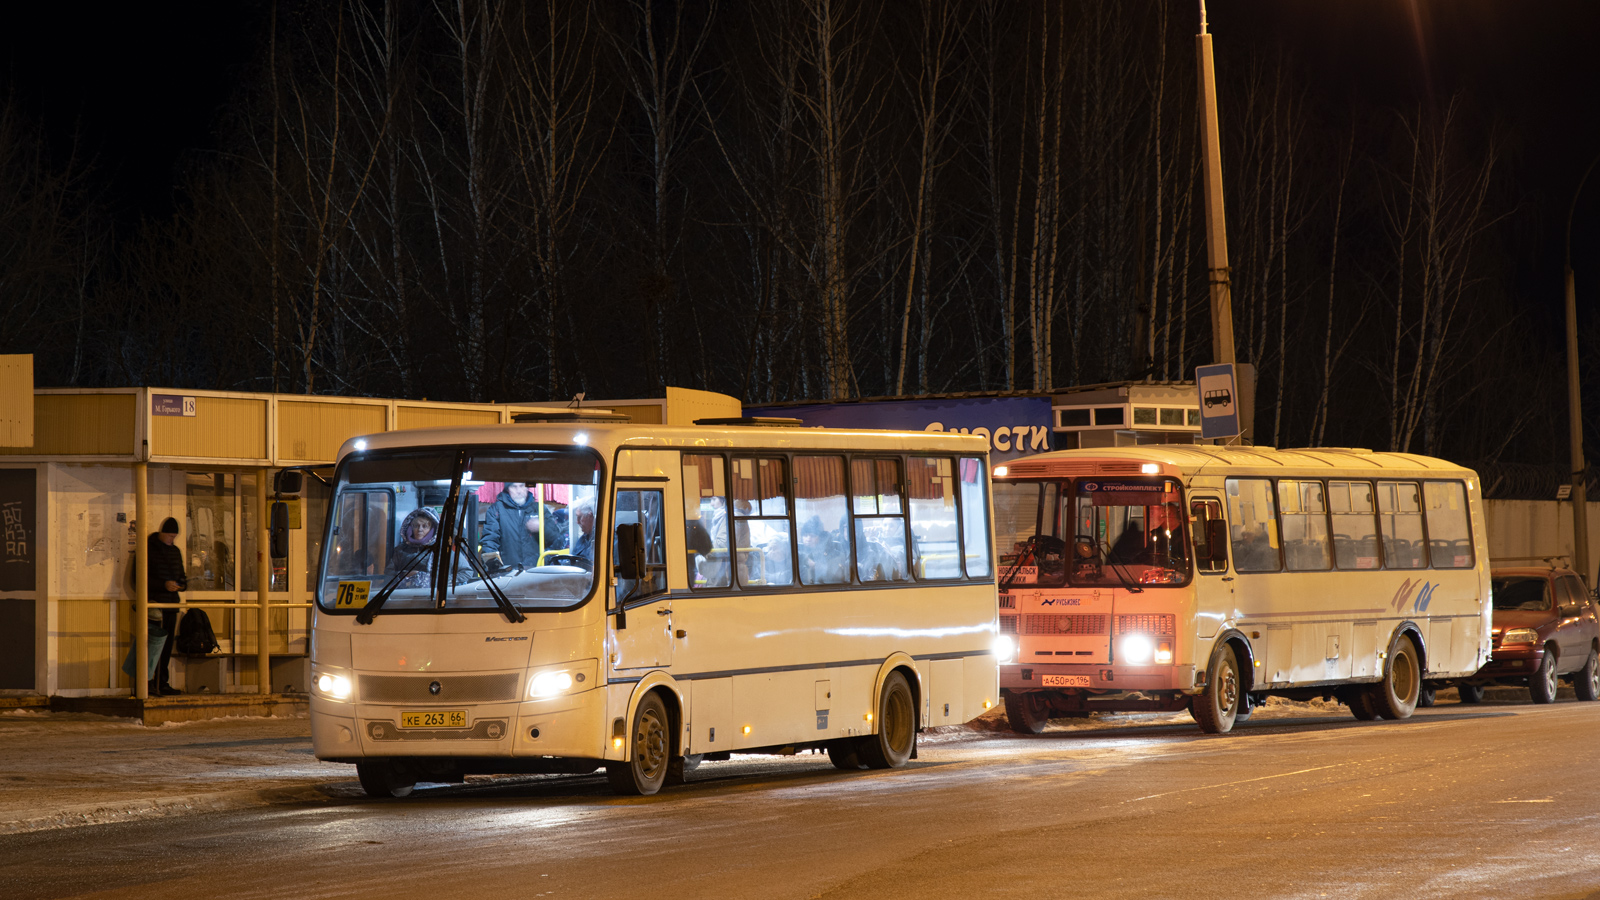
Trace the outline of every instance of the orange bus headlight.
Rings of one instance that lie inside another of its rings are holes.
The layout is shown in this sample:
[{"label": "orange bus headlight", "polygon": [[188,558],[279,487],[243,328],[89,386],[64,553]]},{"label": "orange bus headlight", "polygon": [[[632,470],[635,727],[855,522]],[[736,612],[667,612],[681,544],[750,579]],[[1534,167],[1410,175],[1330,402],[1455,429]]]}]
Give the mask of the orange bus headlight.
[{"label": "orange bus headlight", "polygon": [[1173,659],[1172,645],[1170,641],[1160,641],[1157,645],[1154,657],[1156,664],[1170,664]]}]

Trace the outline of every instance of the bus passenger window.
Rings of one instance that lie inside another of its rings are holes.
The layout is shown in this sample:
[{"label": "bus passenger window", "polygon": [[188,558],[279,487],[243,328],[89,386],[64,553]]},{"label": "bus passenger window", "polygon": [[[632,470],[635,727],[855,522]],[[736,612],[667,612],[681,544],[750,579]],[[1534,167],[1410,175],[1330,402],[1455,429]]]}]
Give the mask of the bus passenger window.
[{"label": "bus passenger window", "polygon": [[1386,568],[1394,569],[1424,568],[1429,565],[1418,484],[1410,482],[1377,482],[1380,529],[1382,535]]},{"label": "bus passenger window", "polygon": [[961,577],[961,565],[956,508],[954,469],[950,458],[912,457],[909,461],[909,516],[913,551],[911,555],[917,577],[927,579],[947,579]]},{"label": "bus passenger window", "polygon": [[800,582],[807,585],[826,584],[843,584],[849,582],[850,541],[847,520],[843,456],[798,456],[794,458],[796,520],[799,525],[798,569]]},{"label": "bus passenger window", "polygon": [[728,587],[731,582],[731,566],[728,537],[729,533],[723,458],[715,455],[683,454],[682,461],[686,552],[690,586],[696,588]]},{"label": "bus passenger window", "polygon": [[1283,480],[1278,482],[1278,496],[1283,526],[1283,547],[1287,569],[1291,571],[1320,571],[1330,569],[1332,554],[1329,542],[1327,508],[1322,482],[1318,481],[1291,481]]},{"label": "bus passenger window", "polygon": [[1277,528],[1277,520],[1271,482],[1265,479],[1242,479],[1230,478],[1225,481],[1231,542],[1235,569],[1239,572],[1275,572],[1281,570],[1280,543]]},{"label": "bus passenger window", "polygon": [[1380,564],[1376,525],[1376,513],[1372,485],[1368,482],[1334,482],[1327,484],[1337,568],[1343,570],[1376,569]]},{"label": "bus passenger window", "polygon": [[786,586],[794,583],[794,554],[788,515],[786,466],[784,459],[736,457],[732,460],[731,490],[733,505],[736,564],[740,584],[747,586]]},{"label": "bus passenger window", "polygon": [[1430,554],[1434,568],[1471,568],[1475,563],[1475,554],[1471,539],[1464,485],[1460,482],[1425,482],[1423,486]]},{"label": "bus passenger window", "polygon": [[900,461],[891,459],[853,459],[851,465],[857,578],[863,582],[911,580],[907,562],[904,510],[901,494]]}]

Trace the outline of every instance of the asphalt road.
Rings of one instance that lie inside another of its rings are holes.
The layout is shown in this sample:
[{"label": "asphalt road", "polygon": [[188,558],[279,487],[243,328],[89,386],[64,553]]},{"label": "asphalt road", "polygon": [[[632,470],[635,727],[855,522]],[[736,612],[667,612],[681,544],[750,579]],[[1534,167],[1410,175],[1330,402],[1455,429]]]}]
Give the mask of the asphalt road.
[{"label": "asphalt road", "polygon": [[1201,736],[1185,715],[1074,725],[1063,721],[1041,736],[964,733],[925,736],[918,759],[901,771],[840,773],[821,755],[747,758],[701,766],[689,784],[643,800],[611,797],[601,776],[504,779],[420,790],[407,799],[371,801],[335,784],[321,799],[155,820],[0,836],[0,895],[7,897],[228,898],[649,898],[1211,897],[1600,897],[1600,790],[1592,773],[1600,730],[1600,705],[1567,700],[1551,706],[1443,703],[1404,722],[1358,723],[1340,707],[1271,706],[1230,735]]}]

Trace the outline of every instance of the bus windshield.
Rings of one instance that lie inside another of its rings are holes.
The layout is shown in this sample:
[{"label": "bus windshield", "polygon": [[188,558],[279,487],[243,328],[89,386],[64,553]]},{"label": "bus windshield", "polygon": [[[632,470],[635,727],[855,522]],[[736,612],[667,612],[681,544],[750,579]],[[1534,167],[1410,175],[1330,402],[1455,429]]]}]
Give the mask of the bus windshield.
[{"label": "bus windshield", "polygon": [[1053,481],[995,481],[993,485],[995,530],[1000,559],[1001,588],[1009,587],[1013,583],[1049,585],[1065,584],[1065,543],[1061,536],[1058,516],[1063,484]]},{"label": "bus windshield", "polygon": [[483,448],[431,448],[378,451],[348,458],[339,469],[329,510],[329,525],[317,601],[324,610],[372,614],[392,612],[518,610],[558,610],[573,607],[588,597],[594,584],[595,512],[601,463],[593,451]]},{"label": "bus windshield", "polygon": [[1178,482],[1172,479],[1158,478],[1080,479],[1075,482],[1075,524],[1069,556],[1069,578],[1074,585],[1096,586],[1171,585],[1187,582],[1189,571],[1182,502]]},{"label": "bus windshield", "polygon": [[1002,549],[1001,587],[1014,583],[1062,586],[1068,582],[1076,586],[1142,587],[1185,584],[1189,577],[1189,554],[1179,484],[1171,479],[1160,477],[1047,481],[995,481],[994,486],[994,517],[997,540]]}]

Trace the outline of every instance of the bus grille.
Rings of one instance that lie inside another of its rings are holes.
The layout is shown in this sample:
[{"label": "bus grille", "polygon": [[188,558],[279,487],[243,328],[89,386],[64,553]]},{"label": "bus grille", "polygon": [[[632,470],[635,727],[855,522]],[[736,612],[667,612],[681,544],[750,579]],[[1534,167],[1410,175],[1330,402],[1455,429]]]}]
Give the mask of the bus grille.
[{"label": "bus grille", "polygon": [[1101,635],[1107,633],[1108,623],[1108,616],[1092,614],[1069,614],[1065,615],[1029,614],[1020,617],[1022,621],[1021,633],[1032,635]]},{"label": "bus grille", "polygon": [[1117,633],[1122,634],[1134,632],[1157,635],[1173,635],[1175,618],[1172,614],[1130,614],[1117,616]]},{"label": "bus grille", "polygon": [[1018,617],[1014,616],[1001,616],[999,619],[999,632],[1004,633],[1014,634],[1018,633]]},{"label": "bus grille", "polygon": [[[517,688],[519,677],[516,673],[482,675],[408,675],[402,676],[360,675],[360,698],[363,702],[380,703],[428,703],[513,701],[518,699]],[[430,690],[433,683],[439,683],[439,690],[436,694]]]},{"label": "bus grille", "polygon": [[998,598],[998,607],[1002,609],[1016,609],[1016,601],[1014,595],[1007,593],[1001,593]]}]

